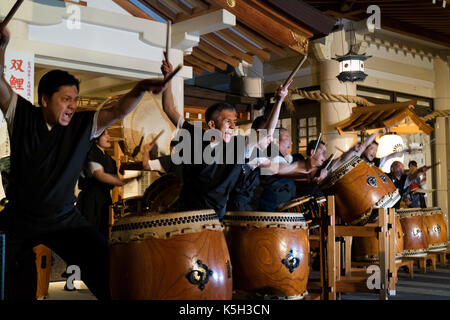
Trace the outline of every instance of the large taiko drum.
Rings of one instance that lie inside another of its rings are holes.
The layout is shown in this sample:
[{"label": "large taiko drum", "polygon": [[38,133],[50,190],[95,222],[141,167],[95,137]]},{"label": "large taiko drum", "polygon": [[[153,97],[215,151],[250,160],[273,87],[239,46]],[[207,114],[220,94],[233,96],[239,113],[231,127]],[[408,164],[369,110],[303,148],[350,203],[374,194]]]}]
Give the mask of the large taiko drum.
[{"label": "large taiko drum", "polygon": [[182,187],[182,183],[180,179],[174,174],[169,173],[164,175],[153,182],[145,191],[143,197],[143,202],[146,209],[151,212],[155,212],[164,213],[168,212],[171,205],[174,204],[179,197]]},{"label": "large taiko drum", "polygon": [[426,234],[428,242],[428,250],[432,252],[446,251],[448,243],[447,240],[447,229],[446,225],[441,208],[435,207],[433,208],[424,208],[422,209],[424,220],[424,225],[426,230]]},{"label": "large taiko drum", "polygon": [[118,300],[202,300],[206,299],[219,300],[227,300],[232,298],[232,274],[230,258],[223,230],[223,226],[213,210],[196,211],[160,214],[152,214],[145,216],[130,215],[116,218],[112,231],[110,242],[110,285],[112,298]]},{"label": "large taiko drum", "polygon": [[283,299],[302,299],[307,293],[307,285],[309,273],[308,259],[309,255],[309,245],[307,225],[302,214],[296,213],[243,212],[242,212],[227,212],[223,220],[228,245],[233,266],[233,289],[238,297],[250,298]]},{"label": "large taiko drum", "polygon": [[[140,151],[143,144],[150,143],[163,129],[164,131],[158,141],[158,146],[159,150],[166,154],[170,154],[170,150],[169,143],[174,130],[171,126],[170,121],[168,121],[161,107],[161,97],[146,93],[135,108],[124,119],[119,121],[108,128],[109,133],[112,141],[119,141],[123,152],[127,155],[131,155],[137,146]],[[135,158],[136,161],[141,161],[143,153],[139,152]],[[143,139],[141,144],[142,137]]]},{"label": "large taiko drum", "polygon": [[404,234],[404,246],[403,257],[423,257],[427,255],[428,247],[428,242],[427,238],[426,231],[422,209],[418,208],[411,208],[409,209],[403,209],[397,210],[397,214],[399,215]]},{"label": "large taiko drum", "polygon": [[[375,263],[379,261],[379,242],[377,237],[353,237],[352,242],[352,260],[359,262],[368,262]],[[403,231],[399,216],[396,214],[395,219],[394,235],[395,255],[395,259],[400,260],[403,255],[404,246]]]},{"label": "large taiko drum", "polygon": [[375,166],[368,164],[360,158],[355,156],[343,164],[329,175],[321,184],[321,188],[327,195],[335,195],[336,212],[345,224],[359,225],[363,225],[368,222],[372,215],[373,208],[391,208],[400,198],[398,191],[388,176]]}]

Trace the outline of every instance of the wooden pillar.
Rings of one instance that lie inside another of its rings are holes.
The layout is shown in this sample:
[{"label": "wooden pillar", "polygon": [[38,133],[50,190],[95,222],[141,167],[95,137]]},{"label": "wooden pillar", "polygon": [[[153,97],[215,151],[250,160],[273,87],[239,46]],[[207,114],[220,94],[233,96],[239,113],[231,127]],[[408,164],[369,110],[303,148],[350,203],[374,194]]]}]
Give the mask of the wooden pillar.
[{"label": "wooden pillar", "polygon": [[[449,131],[448,118],[438,117],[435,124],[435,135],[436,139],[435,152],[435,161],[441,164],[432,170],[436,170],[436,184],[437,204],[443,211],[444,218],[447,224],[447,229],[450,233],[448,214],[448,205],[450,196],[448,192],[448,176],[447,172],[449,168],[450,163],[447,159],[450,153],[450,150],[448,146],[449,140]],[[450,69],[449,62],[437,57],[434,59],[435,81],[435,93],[434,106],[435,110],[446,110],[450,109]]]}]

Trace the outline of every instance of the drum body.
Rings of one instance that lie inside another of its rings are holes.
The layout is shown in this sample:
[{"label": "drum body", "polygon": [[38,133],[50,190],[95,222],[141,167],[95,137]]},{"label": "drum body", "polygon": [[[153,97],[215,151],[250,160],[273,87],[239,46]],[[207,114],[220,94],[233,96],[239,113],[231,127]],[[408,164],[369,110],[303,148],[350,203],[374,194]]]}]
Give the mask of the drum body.
[{"label": "drum body", "polygon": [[341,166],[327,177],[321,185],[321,189],[328,195],[335,195],[336,212],[345,224],[363,225],[369,221],[373,208],[391,208],[400,198],[398,191],[388,176],[375,166],[368,164],[358,157],[355,156]]},{"label": "drum body", "polygon": [[144,216],[130,216],[116,219],[112,229],[110,252],[110,284],[112,298],[118,300],[200,300],[206,299],[221,300],[232,298],[232,274],[230,258],[224,235],[222,226],[213,210],[195,211],[152,215]]},{"label": "drum body", "polygon": [[423,257],[427,255],[428,247],[428,243],[424,221],[422,209],[416,208],[409,209],[405,209],[397,210],[397,214],[399,215],[404,234],[404,246],[403,257]]},{"label": "drum body", "polygon": [[434,207],[436,208],[426,208],[422,209],[424,218],[424,226],[426,230],[426,235],[428,243],[428,250],[432,252],[446,251],[448,243],[447,238],[447,229],[441,208]]},{"label": "drum body", "polygon": [[228,212],[224,217],[225,232],[233,267],[233,288],[238,295],[253,298],[264,296],[270,299],[302,299],[307,293],[306,289],[309,273],[309,243],[307,226],[302,215],[297,213],[240,212]]},{"label": "drum body", "polygon": [[[377,237],[353,237],[352,242],[352,257],[354,261],[363,262],[379,262],[379,242]],[[395,221],[394,237],[395,253],[395,259],[399,261],[403,255],[404,246],[403,231],[399,216],[396,214]]]},{"label": "drum body", "polygon": [[52,251],[47,247],[41,244],[33,248],[33,252],[35,253],[36,259],[37,280],[36,299],[44,299],[48,297],[49,286],[51,273],[51,259]]}]

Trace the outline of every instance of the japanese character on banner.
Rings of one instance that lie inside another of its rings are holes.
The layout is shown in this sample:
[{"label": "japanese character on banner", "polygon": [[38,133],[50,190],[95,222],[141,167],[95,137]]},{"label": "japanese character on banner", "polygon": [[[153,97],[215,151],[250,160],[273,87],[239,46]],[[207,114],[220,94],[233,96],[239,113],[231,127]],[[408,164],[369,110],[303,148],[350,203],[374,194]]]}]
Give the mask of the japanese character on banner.
[{"label": "japanese character on banner", "polygon": [[9,83],[11,87],[16,93],[29,101],[34,104],[34,54],[30,53],[12,51],[7,49],[5,60],[5,78]]}]

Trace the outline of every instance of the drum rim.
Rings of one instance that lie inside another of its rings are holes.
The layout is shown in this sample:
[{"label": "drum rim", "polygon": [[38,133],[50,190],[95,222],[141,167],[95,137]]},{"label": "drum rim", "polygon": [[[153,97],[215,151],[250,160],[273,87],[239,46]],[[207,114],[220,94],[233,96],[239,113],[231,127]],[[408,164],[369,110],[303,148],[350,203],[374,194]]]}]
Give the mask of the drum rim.
[{"label": "drum rim", "polygon": [[250,227],[259,228],[273,227],[293,229],[298,226],[303,229],[308,229],[308,223],[302,213],[282,212],[271,212],[249,211],[228,211],[223,218],[222,222],[224,225],[229,227],[234,226]]},{"label": "drum rim", "polygon": [[[355,155],[345,162],[340,166],[333,172],[321,183],[319,187],[322,189],[328,189],[335,185],[335,184],[347,174],[363,162],[365,163],[364,160],[359,157]],[[352,167],[351,169],[349,168]]]},{"label": "drum rim", "polygon": [[[197,210],[193,211],[188,211],[159,214],[153,214],[142,216],[130,216],[124,217],[115,221],[111,228],[110,244],[121,243],[126,243],[137,240],[143,240],[151,238],[158,239],[167,239],[173,236],[200,232],[204,230],[220,231],[222,232],[224,228],[217,215],[214,210]],[[202,217],[205,219],[197,219]]]},{"label": "drum rim", "polygon": [[[278,212],[283,212],[283,210],[289,209],[299,204],[301,204],[305,202],[307,202],[312,199],[314,199],[314,196],[302,196],[304,197],[300,197],[293,199],[292,199],[282,204],[277,208]],[[301,199],[308,199],[307,201],[303,201],[302,203]]]}]

